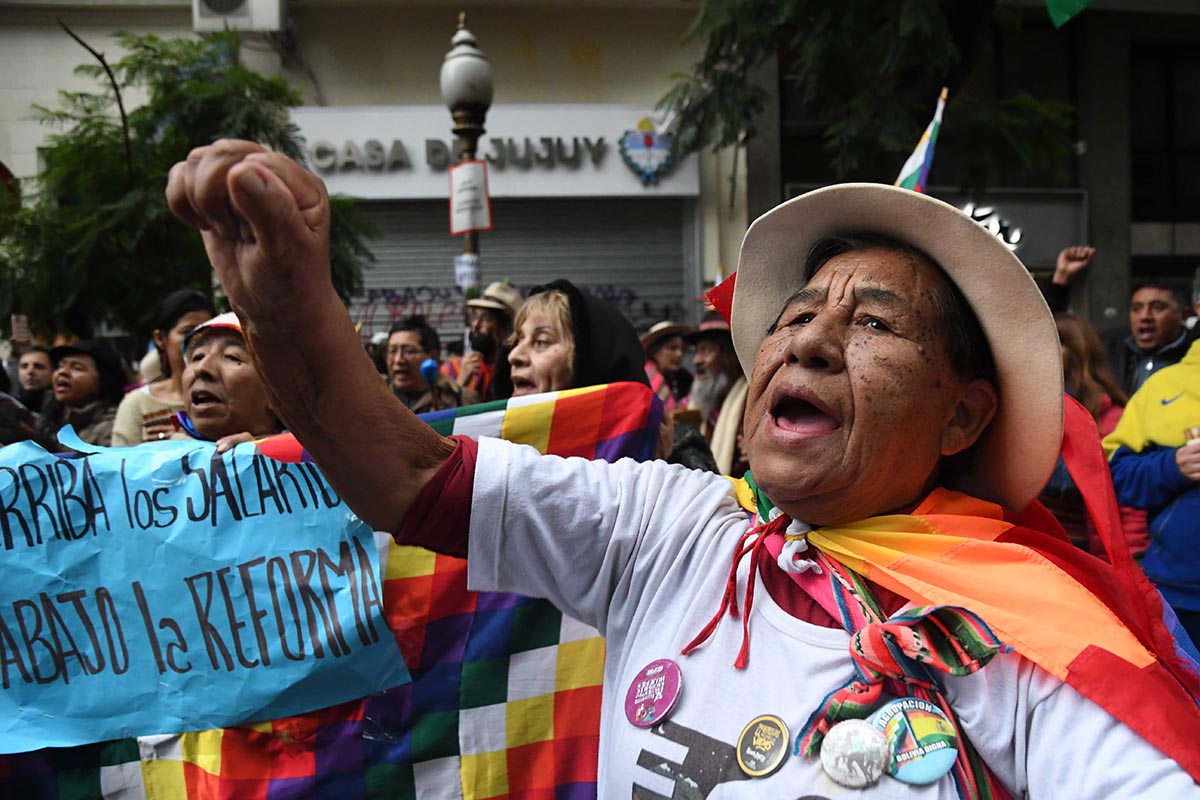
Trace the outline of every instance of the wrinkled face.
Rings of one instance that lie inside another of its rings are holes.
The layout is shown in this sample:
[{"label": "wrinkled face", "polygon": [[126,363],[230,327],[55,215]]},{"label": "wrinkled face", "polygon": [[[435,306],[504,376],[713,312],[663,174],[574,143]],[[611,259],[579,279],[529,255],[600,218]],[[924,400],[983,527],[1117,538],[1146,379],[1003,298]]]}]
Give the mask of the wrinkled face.
[{"label": "wrinkled face", "polygon": [[95,361],[92,356],[80,353],[75,353],[63,357],[55,367],[52,379],[52,386],[55,399],[64,406],[81,407],[99,395],[101,388],[100,374]]},{"label": "wrinkled face", "polygon": [[1163,288],[1148,286],[1136,291],[1130,299],[1130,322],[1131,332],[1138,347],[1143,351],[1152,352],[1171,342],[1178,337],[1183,325],[1182,310],[1171,292]]},{"label": "wrinkled face", "polygon": [[573,346],[567,335],[547,316],[531,312],[516,333],[516,341],[507,358],[511,367],[511,378],[514,389],[513,397],[571,388],[573,366]]},{"label": "wrinkled face", "polygon": [[932,488],[940,458],[968,448],[990,420],[996,403],[990,382],[956,376],[949,367],[933,299],[933,288],[946,279],[924,261],[891,250],[876,248],[840,254],[825,264],[801,291],[785,302],[779,321],[759,349],[750,383],[745,420],[746,449],[757,483],[787,514],[814,524],[833,524],[912,507]]},{"label": "wrinkled face", "polygon": [[386,364],[392,387],[396,391],[412,394],[425,391],[429,386],[420,373],[420,367],[423,361],[431,356],[422,347],[419,333],[415,331],[397,331],[389,336],[386,355]]},{"label": "wrinkled face", "polygon": [[699,339],[695,344],[693,362],[697,379],[701,380],[705,376],[717,375],[724,373],[734,374],[738,369],[735,355],[721,347],[717,341],[710,336]]},{"label": "wrinkled face", "polygon": [[211,316],[207,311],[197,310],[185,313],[178,319],[173,327],[166,331],[156,329],[153,333],[155,344],[166,354],[170,375],[175,376],[181,375],[185,366],[183,360],[182,349],[184,340],[187,334],[197,326],[209,320]]},{"label": "wrinkled face", "polygon": [[38,351],[31,351],[21,356],[18,367],[18,380],[24,392],[33,392],[43,390],[49,387],[51,383],[52,367],[49,354]]},{"label": "wrinkled face", "polygon": [[252,361],[244,340],[236,331],[217,328],[197,335],[189,345],[182,377],[185,410],[199,433],[211,440],[243,432],[256,436],[265,435],[279,431],[279,424],[271,409],[264,385]]},{"label": "wrinkled face", "polygon": [[663,372],[678,372],[682,367],[682,362],[686,349],[686,345],[682,336],[672,336],[660,345],[653,358],[659,370]]}]

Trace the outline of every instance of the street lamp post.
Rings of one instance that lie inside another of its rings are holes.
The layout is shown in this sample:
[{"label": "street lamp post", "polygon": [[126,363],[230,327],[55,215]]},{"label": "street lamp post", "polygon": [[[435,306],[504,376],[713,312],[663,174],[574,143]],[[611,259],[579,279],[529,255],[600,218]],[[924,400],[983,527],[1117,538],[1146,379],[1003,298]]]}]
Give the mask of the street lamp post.
[{"label": "street lamp post", "polygon": [[[454,122],[452,132],[456,135],[459,154],[458,161],[473,160],[476,156],[478,141],[485,131],[484,123],[493,98],[493,75],[491,65],[483,52],[477,46],[475,37],[466,28],[466,13],[460,11],[457,29],[451,40],[453,47],[445,56],[440,73],[440,87],[443,100],[450,111]],[[478,258],[479,252],[478,232],[469,231],[464,234],[464,255]],[[477,286],[466,289],[469,297],[478,290]]]}]

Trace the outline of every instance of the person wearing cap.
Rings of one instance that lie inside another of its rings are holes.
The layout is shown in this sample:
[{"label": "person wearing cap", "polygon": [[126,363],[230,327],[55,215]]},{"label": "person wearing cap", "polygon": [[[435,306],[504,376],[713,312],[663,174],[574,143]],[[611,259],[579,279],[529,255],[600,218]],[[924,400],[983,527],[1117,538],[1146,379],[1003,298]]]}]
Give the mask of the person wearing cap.
[{"label": "person wearing cap", "polygon": [[693,365],[695,376],[689,400],[689,408],[700,411],[702,416],[702,431],[708,440],[719,471],[725,475],[740,477],[748,467],[740,444],[744,409],[748,385],[734,350],[729,323],[716,311],[708,311],[697,330],[683,337],[694,349]]},{"label": "person wearing cap", "polygon": [[183,366],[180,376],[185,407],[175,416],[180,430],[171,438],[193,438],[217,442],[219,453],[240,442],[249,441],[282,432],[284,427],[272,408],[270,397],[248,350],[240,321],[234,312],[227,312],[201,323],[189,332],[181,343]]},{"label": "person wearing cap", "polygon": [[[1186,638],[1172,639],[1159,600],[1107,526],[1115,567],[1077,552],[1034,498],[1053,470],[1062,440],[1067,463],[1104,471],[1093,422],[1068,405],[1065,430],[1061,356],[1050,313],[1029,274],[1005,245],[951,205],[894,186],[836,185],[793,199],[754,222],[744,241],[729,315],[734,345],[749,380],[744,437],[752,474],[739,482],[658,462],[613,464],[551,457],[503,441],[442,438],[380,387],[328,277],[328,201],[322,182],[296,163],[250,143],[223,141],[195,151],[171,172],[167,201],[180,219],[201,229],[213,265],[235,307],[250,320],[253,350],[292,430],[354,513],[403,542],[467,557],[471,587],[545,597],[607,636],[599,775],[601,796],[1110,797],[1200,798],[1200,691]],[[430,511],[466,509],[470,519],[430,525]],[[406,526],[412,508],[427,524]]]},{"label": "person wearing cap", "polygon": [[471,388],[483,401],[497,399],[494,376],[503,344],[511,335],[515,316],[522,303],[521,293],[505,282],[494,282],[487,286],[481,296],[467,301],[465,307],[467,322],[466,340],[471,349],[462,356],[456,356],[442,362],[441,368],[442,374],[464,387]]},{"label": "person wearing cap", "polygon": [[215,316],[215,307],[207,295],[192,289],[181,289],[166,296],[159,304],[152,332],[152,339],[161,375],[159,379],[148,382],[126,394],[119,405],[113,431],[112,442],[113,446],[126,446],[168,438],[172,432],[171,418],[184,407],[182,376],[184,367],[182,346],[185,336],[199,325]]},{"label": "person wearing cap", "polygon": [[684,336],[693,330],[690,326],[677,324],[670,321],[660,321],[651,326],[640,340],[646,356],[644,368],[652,389],[664,403],[666,411],[687,408],[688,404],[687,398],[693,379],[691,374],[683,367],[683,360],[686,350]]},{"label": "person wearing cap", "polygon": [[126,377],[120,356],[112,346],[100,340],[85,340],[74,344],[56,347],[51,350],[51,359],[54,365],[51,385],[52,397],[44,407],[38,426],[40,433],[51,435],[69,423],[83,441],[100,446],[110,446],[117,407],[123,397]]}]

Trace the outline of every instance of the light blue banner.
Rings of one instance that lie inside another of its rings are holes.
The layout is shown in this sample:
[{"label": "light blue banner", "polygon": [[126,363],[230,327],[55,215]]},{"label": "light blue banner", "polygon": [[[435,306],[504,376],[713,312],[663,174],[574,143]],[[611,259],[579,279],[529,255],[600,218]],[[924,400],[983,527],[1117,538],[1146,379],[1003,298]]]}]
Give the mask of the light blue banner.
[{"label": "light blue banner", "polygon": [[142,735],[199,730],[292,715],[354,699],[408,682],[410,677],[384,614],[380,549],[387,544],[347,509],[314,465],[275,462],[245,443],[219,457],[211,443],[166,441],[125,448],[95,448],[64,432],[62,443],[94,454],[81,458],[59,458],[28,442],[0,447],[0,683],[0,753]]}]

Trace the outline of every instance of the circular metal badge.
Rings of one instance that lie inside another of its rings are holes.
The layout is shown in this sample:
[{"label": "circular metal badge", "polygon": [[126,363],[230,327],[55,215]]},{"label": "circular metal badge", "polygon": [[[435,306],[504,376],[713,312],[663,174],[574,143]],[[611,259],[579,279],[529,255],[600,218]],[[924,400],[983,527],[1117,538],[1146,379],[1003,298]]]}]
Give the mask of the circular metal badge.
[{"label": "circular metal badge", "polygon": [[644,728],[651,727],[667,717],[673,709],[682,691],[682,674],[678,665],[670,659],[659,659],[646,666],[635,678],[628,689],[625,701],[625,711],[627,718],[633,725]]},{"label": "circular metal badge", "polygon": [[946,775],[953,767],[958,755],[958,740],[954,725],[937,705],[919,698],[901,698],[888,703],[873,714],[870,721],[886,738],[890,753],[889,774],[900,781],[917,785],[932,783]]},{"label": "circular metal badge", "polygon": [[737,754],[738,765],[745,774],[751,777],[764,777],[771,774],[780,767],[787,755],[790,735],[787,725],[782,719],[774,715],[762,715],[752,720],[742,731],[738,741]]},{"label": "circular metal badge", "polygon": [[820,747],[820,758],[823,770],[834,782],[850,788],[862,788],[875,784],[882,777],[889,762],[888,744],[883,734],[868,721],[860,719],[848,719],[833,725],[825,736]]}]

